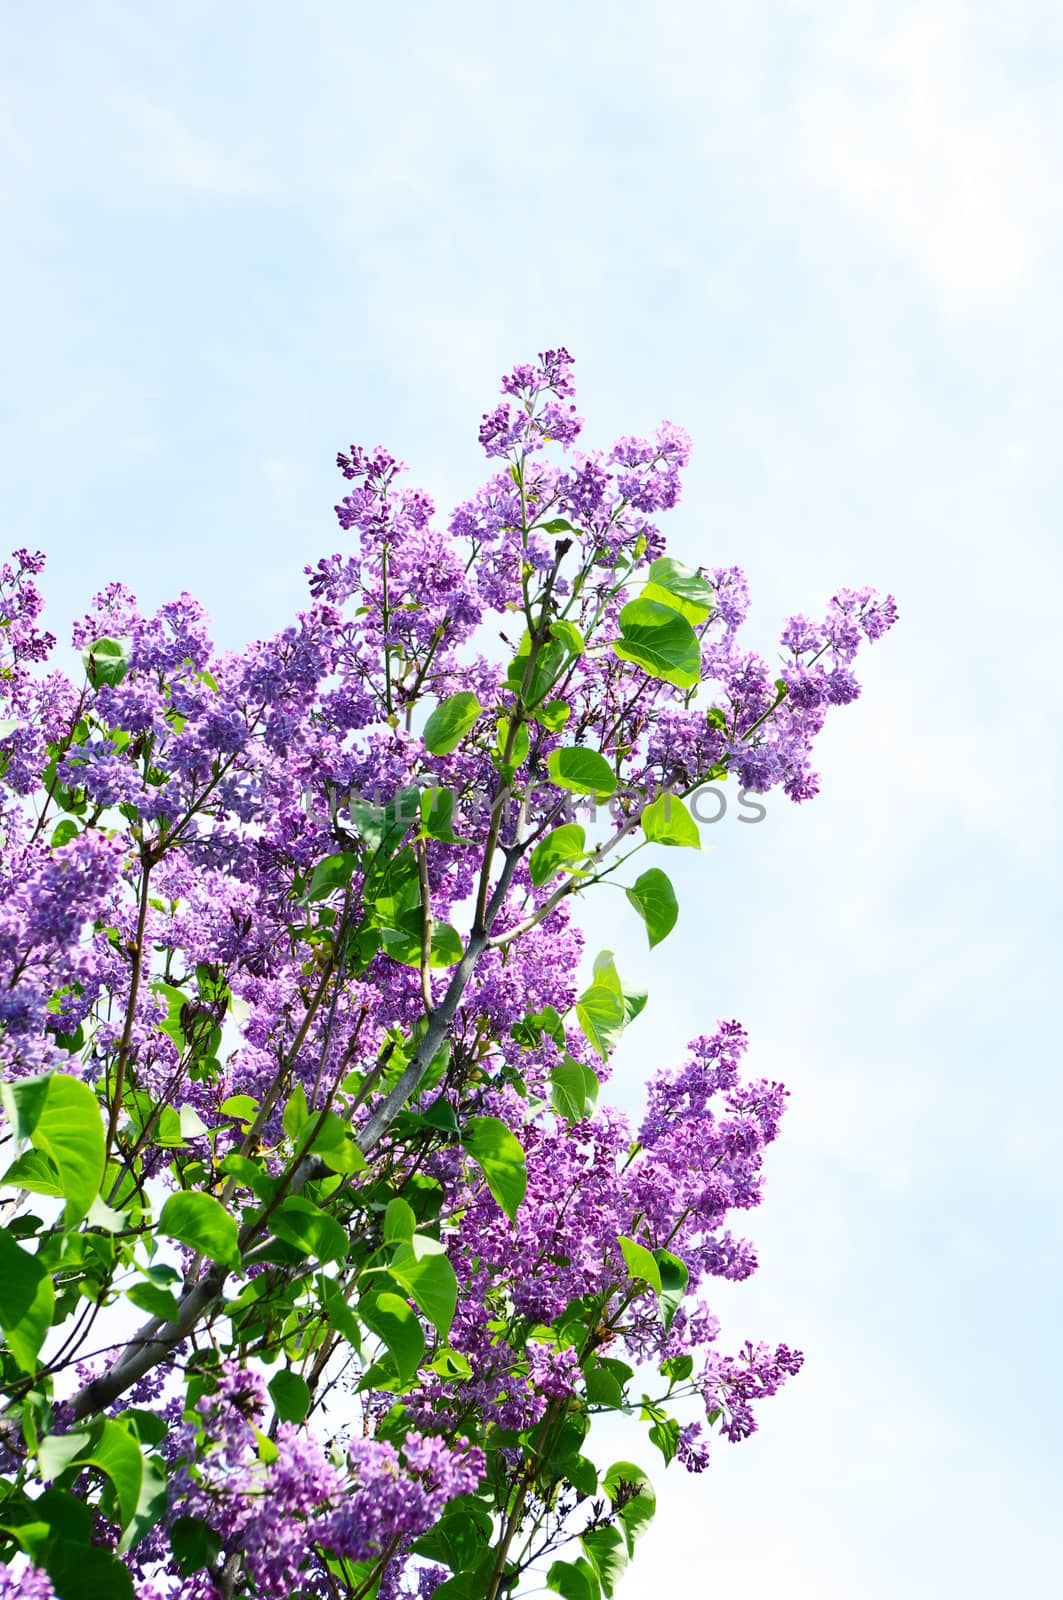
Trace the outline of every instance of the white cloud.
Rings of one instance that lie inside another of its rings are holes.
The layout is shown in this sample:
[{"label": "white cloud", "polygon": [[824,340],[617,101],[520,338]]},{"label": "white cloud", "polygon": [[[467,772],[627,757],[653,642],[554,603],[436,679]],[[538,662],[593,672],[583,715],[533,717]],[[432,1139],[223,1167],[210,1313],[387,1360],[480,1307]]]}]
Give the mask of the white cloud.
[{"label": "white cloud", "polygon": [[1038,265],[1049,215],[1054,219],[1060,204],[1060,178],[1044,142],[1055,130],[1042,103],[1039,126],[995,59],[992,38],[984,41],[967,8],[943,3],[913,7],[865,5],[843,12],[830,5],[801,6],[804,15],[815,18],[816,35],[810,73],[800,75],[797,114],[801,167],[809,183],[832,190],[854,211],[864,216],[901,257],[915,263],[936,290],[946,315],[1012,302]]},{"label": "white cloud", "polygon": [[263,179],[225,152],[216,141],[193,129],[169,107],[160,105],[138,93],[122,92],[117,98],[117,108],[127,114],[132,122],[139,125],[147,140],[147,158],[161,176],[178,188],[209,196],[259,195],[266,189]]}]

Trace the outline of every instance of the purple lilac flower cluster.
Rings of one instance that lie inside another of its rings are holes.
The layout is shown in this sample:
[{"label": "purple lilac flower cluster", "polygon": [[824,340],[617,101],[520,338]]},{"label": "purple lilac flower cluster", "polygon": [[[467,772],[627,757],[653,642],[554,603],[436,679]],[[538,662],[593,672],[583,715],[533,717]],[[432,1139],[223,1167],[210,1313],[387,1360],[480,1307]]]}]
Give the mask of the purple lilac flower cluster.
[{"label": "purple lilac flower cluster", "polygon": [[28,1568],[16,1575],[12,1568],[2,1567],[0,1571],[0,1600],[55,1600],[55,1591],[45,1572],[35,1568]]},{"label": "purple lilac flower cluster", "polygon": [[[449,1500],[475,1490],[484,1475],[484,1456],[475,1448],[451,1447],[442,1438],[409,1431],[400,1450],[384,1441],[356,1437],[330,1455],[315,1437],[285,1421],[276,1430],[273,1450],[264,1461],[255,1429],[264,1421],[267,1397],[261,1377],[251,1369],[224,1363],[215,1393],[198,1401],[196,1422],[183,1425],[172,1446],[179,1464],[173,1478],[171,1516],[196,1517],[211,1525],[221,1542],[219,1570],[229,1552],[239,1552],[248,1577],[263,1600],[283,1600],[295,1592],[323,1593],[323,1569],[329,1555],[359,1562],[399,1549],[432,1526]],[[214,1593],[213,1581],[206,1573],[188,1593],[206,1600]]]},{"label": "purple lilac flower cluster", "polygon": [[[787,1096],[782,1084],[738,1076],[748,1039],[739,1024],[731,1021],[693,1042],[681,1068],[660,1071],[648,1081],[648,1109],[635,1143],[626,1119],[612,1109],[574,1126],[539,1127],[527,1140],[528,1196],[512,1224],[480,1184],[469,1192],[453,1252],[464,1280],[480,1290],[461,1302],[451,1338],[476,1373],[473,1385],[428,1384],[415,1414],[438,1417],[440,1406],[467,1404],[472,1392],[483,1410],[505,1428],[522,1428],[539,1419],[547,1399],[570,1393],[578,1384],[581,1352],[531,1345],[523,1355],[498,1343],[498,1311],[503,1304],[529,1324],[550,1325],[575,1301],[597,1295],[605,1308],[630,1294],[629,1270],[617,1242],[622,1236],[678,1255],[687,1266],[689,1299],[666,1325],[650,1292],[631,1300],[601,1345],[629,1353],[642,1363],[704,1353],[704,1370],[698,1386],[708,1413],[728,1411],[727,1437],[737,1440],[753,1430],[751,1401],[772,1394],[801,1364],[800,1354],[781,1351],[769,1366],[765,1351],[748,1349],[736,1363],[711,1351],[719,1323],[694,1297],[713,1276],[742,1281],[757,1267],[753,1247],[724,1226],[731,1211],[753,1208],[762,1199],[764,1151],[777,1135]],[[517,1122],[518,1106],[499,1093],[491,1108]],[[705,1453],[683,1447],[679,1457],[696,1471]]]}]

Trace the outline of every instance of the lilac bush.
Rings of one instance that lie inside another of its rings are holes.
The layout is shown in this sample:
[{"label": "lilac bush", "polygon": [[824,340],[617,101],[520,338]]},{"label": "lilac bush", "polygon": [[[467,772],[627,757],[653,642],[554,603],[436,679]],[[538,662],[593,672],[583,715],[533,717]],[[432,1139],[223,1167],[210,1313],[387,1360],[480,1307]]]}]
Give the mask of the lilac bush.
[{"label": "lilac bush", "polygon": [[558,349],[512,371],[479,431],[493,474],[446,524],[384,449],[341,453],[343,550],[308,568],[308,603],[286,630],[237,654],[213,649],[199,605],[186,593],[147,618],[120,582],[101,593],[73,631],[84,669],[77,682],[48,667],[55,641],[39,629],[41,556],[21,550],[0,571],[0,1058],[6,1150],[0,1243],[3,1410],[0,1548],[4,1594],[87,1596],[497,1600],[543,1586],[569,1600],[610,1597],[656,1504],[646,1473],[624,1461],[602,1471],[584,1450],[593,1416],[618,1411],[647,1429],[664,1462],[702,1472],[717,1436],[738,1441],[756,1428],[756,1405],[801,1367],[788,1346],[719,1349],[711,1280],[747,1278],[757,1261],[734,1219],[761,1199],[763,1159],[786,1106],[783,1085],[743,1075],[744,1030],[726,1021],[650,1077],[640,1126],[598,1101],[616,1043],[647,1002],[604,951],[586,967],[574,903],[602,880],[620,885],[652,948],[677,924],[678,899],[661,865],[629,865],[637,852],[700,847],[689,800],[706,781],[803,801],[817,792],[811,750],[829,708],[855,699],[854,655],[895,621],[892,599],[840,589],[819,621],[791,617],[772,664],[741,643],[749,592],[738,567],[688,568],[667,555],[657,519],[677,503],[690,442],[677,426],[580,454],[570,356]]}]

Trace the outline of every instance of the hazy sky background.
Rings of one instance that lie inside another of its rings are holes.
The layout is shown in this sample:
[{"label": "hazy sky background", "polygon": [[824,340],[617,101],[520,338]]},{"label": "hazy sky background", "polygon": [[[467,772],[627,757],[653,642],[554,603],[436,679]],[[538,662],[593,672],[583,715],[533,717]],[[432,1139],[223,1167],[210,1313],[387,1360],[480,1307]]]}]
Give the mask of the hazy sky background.
[{"label": "hazy sky background", "polygon": [[573,350],[590,445],[672,418],[692,431],[697,451],[668,537],[681,558],[746,566],[755,595],[749,639],[769,651],[788,612],[818,613],[837,585],[872,583],[897,593],[903,622],[862,660],[863,700],[836,714],[820,747],[824,794],[800,809],[775,799],[763,825],[707,828],[711,853],[668,857],[682,895],[680,929],[649,958],[635,915],[587,907],[590,935],[651,984],[651,1004],[623,1047],[615,1093],[637,1113],[640,1076],[720,1017],[740,1017],[753,1035],[752,1070],[786,1080],[793,1099],[753,1231],[763,1260],[757,1279],[719,1296],[725,1343],[781,1337],[807,1351],[806,1372],[761,1412],[762,1431],[694,1479],[663,1465],[636,1422],[622,1446],[656,1477],[662,1508],[620,1596],[892,1600],[1050,1593],[1060,1580],[1061,1214],[1057,792],[1063,228],[1063,13],[1056,4],[673,3],[405,4],[74,5],[8,9],[0,81],[3,334],[0,452],[7,541],[49,550],[50,626],[62,635],[95,588],[120,576],[151,606],[186,587],[205,600],[225,645],[274,631],[304,600],[302,565],[338,548],[336,448],[386,442],[446,509],[483,475],[475,430],[505,368],[559,342]]}]

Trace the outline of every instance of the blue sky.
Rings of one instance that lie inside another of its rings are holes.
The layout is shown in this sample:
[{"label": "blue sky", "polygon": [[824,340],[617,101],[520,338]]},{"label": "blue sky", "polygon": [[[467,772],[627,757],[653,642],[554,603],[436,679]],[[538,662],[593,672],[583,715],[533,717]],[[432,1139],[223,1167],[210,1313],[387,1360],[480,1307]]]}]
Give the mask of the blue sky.
[{"label": "blue sky", "polygon": [[754,1068],[789,1083],[792,1105],[755,1224],[762,1272],[719,1300],[727,1338],[783,1337],[807,1350],[805,1374],[762,1412],[762,1431],[695,1480],[657,1470],[662,1508],[622,1594],[876,1600],[1048,1592],[1059,1572],[1061,1121],[1058,1027],[1057,677],[1063,237],[1063,13],[1036,0],[1012,4],[716,3],[360,6],[190,3],[164,11],[97,0],[10,13],[0,74],[3,334],[0,454],[8,541],[50,551],[50,624],[61,634],[96,586],[120,576],[151,605],[186,587],[204,600],[226,645],[274,630],[303,599],[301,566],[336,547],[334,452],[352,441],[388,443],[444,507],[479,481],[476,426],[505,368],[550,344],[573,350],[591,443],[674,419],[694,434],[696,453],[669,536],[680,557],[746,566],[755,596],[751,635],[769,650],[788,611],[817,612],[837,585],[871,582],[898,594],[903,623],[864,660],[865,697],[837,715],[821,745],[824,795],[802,809],[775,802],[762,826],[706,829],[714,850],[681,865],[681,929],[649,958],[638,926],[588,906],[590,934],[651,983],[651,1004],[624,1047],[615,1089],[634,1108],[640,1076],[720,1016],[739,1016],[752,1032]]}]

